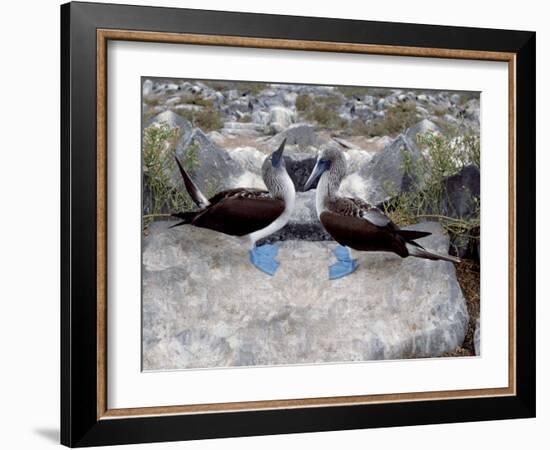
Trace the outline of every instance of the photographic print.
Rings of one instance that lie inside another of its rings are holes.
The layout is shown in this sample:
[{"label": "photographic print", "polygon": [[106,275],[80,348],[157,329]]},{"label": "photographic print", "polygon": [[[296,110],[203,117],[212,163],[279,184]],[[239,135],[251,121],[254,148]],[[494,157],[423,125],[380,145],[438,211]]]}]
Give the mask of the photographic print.
[{"label": "photographic print", "polygon": [[334,86],[142,77],[142,369],[146,371],[353,362],[420,358],[476,356],[480,354],[480,93],[419,89],[404,87]]}]

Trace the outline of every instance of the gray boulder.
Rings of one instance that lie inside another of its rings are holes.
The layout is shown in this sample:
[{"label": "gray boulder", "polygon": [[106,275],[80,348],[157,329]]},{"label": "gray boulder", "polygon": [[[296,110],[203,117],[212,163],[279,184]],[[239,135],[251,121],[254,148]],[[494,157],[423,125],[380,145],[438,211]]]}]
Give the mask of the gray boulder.
[{"label": "gray boulder", "polygon": [[261,126],[260,129],[265,131],[268,127],[270,118],[270,113],[266,111],[256,110],[255,109],[251,116],[251,120],[256,124]]},{"label": "gray boulder", "polygon": [[258,97],[258,101],[269,108],[274,107],[284,107],[289,106],[287,101],[285,101],[285,94],[278,89],[266,89],[259,93]]},{"label": "gray boulder", "polygon": [[269,124],[273,133],[280,133],[290,126],[295,120],[295,116],[294,112],[287,108],[279,106],[277,106],[270,109]]},{"label": "gray boulder", "polygon": [[253,107],[248,97],[241,96],[229,104],[224,110],[225,113],[235,116],[239,116],[239,115],[244,113],[248,113],[252,111]]},{"label": "gray boulder", "polygon": [[171,128],[177,128],[179,131],[179,136],[178,145],[188,140],[192,133],[193,129],[192,125],[188,120],[174,112],[169,110],[168,110],[156,115],[146,122],[145,127],[154,126],[159,126],[164,123],[168,125]]},{"label": "gray boulder", "polygon": [[446,114],[443,116],[443,120],[444,120],[448,123],[457,126],[460,124],[459,120],[454,116],[450,114]]},{"label": "gray boulder", "polygon": [[316,146],[320,144],[320,139],[315,131],[313,125],[305,123],[299,123],[291,125],[283,131],[277,134],[267,141],[274,148],[278,147],[283,140],[286,139],[286,145],[297,145],[302,148],[306,148],[309,146]]},{"label": "gray boulder", "polygon": [[199,105],[191,104],[180,104],[176,105],[171,108],[178,113],[196,113],[200,111],[204,110],[204,107]]},{"label": "gray boulder", "polygon": [[461,103],[461,95],[457,93],[451,95],[450,100],[452,104],[457,105]]},{"label": "gray boulder", "polygon": [[309,177],[316,163],[316,155],[301,153],[284,154],[284,156],[286,169],[295,186],[296,191],[303,191],[305,183]]},{"label": "gray boulder", "polygon": [[480,115],[480,104],[478,99],[471,99],[466,103],[464,113],[465,117],[471,121],[479,123]]},{"label": "gray boulder", "polygon": [[[234,181],[244,173],[243,168],[230,156],[229,152],[213,143],[200,129],[195,128],[192,133],[186,141],[177,146],[176,150],[176,154],[184,164],[186,164],[191,176],[200,189],[208,191],[234,187]],[[177,167],[175,167],[172,176],[177,186],[183,189],[183,183]]]},{"label": "gray boulder", "polygon": [[439,127],[428,119],[423,119],[418,123],[407,130],[405,134],[413,143],[416,143],[416,139],[419,134],[421,135],[429,132],[436,133],[440,133],[441,131]]},{"label": "gray boulder", "polygon": [[223,127],[221,133],[225,135],[244,136],[256,137],[260,135],[259,132],[264,129],[256,123],[248,122],[225,122]]},{"label": "gray boulder", "polygon": [[153,86],[153,81],[149,79],[145,79],[142,86],[142,93],[144,97],[146,97],[152,94],[154,85]]},{"label": "gray boulder", "polygon": [[402,156],[403,152],[407,152],[413,163],[421,156],[420,151],[411,139],[404,134],[397,137],[392,143],[383,150],[373,156],[368,163],[363,166],[361,170],[349,177],[346,183],[343,183],[341,191],[346,195],[357,196],[373,204],[377,205],[387,200],[397,194],[410,190],[412,186],[412,181],[406,173],[403,167]]},{"label": "gray boulder", "polygon": [[[461,219],[470,219],[476,215],[480,204],[480,173],[478,168],[474,166],[466,166],[457,174],[447,178],[444,182],[440,203],[440,208],[441,214],[450,217]],[[462,258],[479,258],[479,252],[478,248],[479,240],[465,235],[451,235],[451,246],[453,253]]]},{"label": "gray boulder", "polygon": [[442,214],[450,217],[467,219],[473,216],[479,206],[480,194],[480,170],[475,166],[471,165],[462,168],[458,174],[449,177],[445,180],[443,194],[441,200],[440,207]]},{"label": "gray boulder", "polygon": [[[327,266],[333,262],[333,242],[286,241],[278,244],[281,266],[274,277],[267,276],[250,265],[245,247],[235,239],[213,232],[188,226],[168,229],[169,223],[158,222],[152,225],[143,245],[143,370],[164,370],[193,368],[293,364],[433,357],[452,351],[463,343],[469,318],[465,302],[451,263],[410,258],[403,259],[391,254],[366,253],[359,255],[359,269],[352,275],[336,281],[327,280]],[[414,227],[433,232],[431,236],[420,240],[421,245],[444,253],[449,243],[438,223],[424,223]]]}]

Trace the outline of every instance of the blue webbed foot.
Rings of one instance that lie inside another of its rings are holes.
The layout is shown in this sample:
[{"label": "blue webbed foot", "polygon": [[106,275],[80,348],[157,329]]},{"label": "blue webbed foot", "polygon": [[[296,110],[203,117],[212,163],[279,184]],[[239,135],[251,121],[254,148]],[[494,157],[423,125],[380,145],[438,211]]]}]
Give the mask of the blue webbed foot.
[{"label": "blue webbed foot", "polygon": [[249,257],[251,264],[261,271],[271,276],[275,274],[280,264],[275,258],[278,252],[277,246],[270,244],[266,244],[258,247],[255,247],[249,251]]},{"label": "blue webbed foot", "polygon": [[357,261],[351,258],[350,252],[348,248],[340,245],[335,248],[334,253],[338,261],[334,264],[329,267],[329,279],[332,280],[336,279],[341,278],[352,273],[356,270],[358,266]]}]

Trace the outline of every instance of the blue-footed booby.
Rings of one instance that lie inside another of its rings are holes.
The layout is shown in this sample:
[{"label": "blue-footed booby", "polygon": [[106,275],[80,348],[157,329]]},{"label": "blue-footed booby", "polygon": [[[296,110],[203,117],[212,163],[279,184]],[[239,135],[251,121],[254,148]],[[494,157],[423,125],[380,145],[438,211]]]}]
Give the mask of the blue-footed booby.
[{"label": "blue-footed booby", "polygon": [[357,261],[351,258],[349,248],[360,251],[383,251],[395,253],[403,258],[411,256],[433,260],[441,260],[460,263],[460,259],[447,255],[440,255],[427,250],[414,240],[427,236],[432,233],[422,231],[402,230],[396,225],[378,208],[358,198],[342,197],[337,194],[342,180],[346,174],[346,161],[341,151],[333,147],[327,147],[320,152],[313,170],[305,185],[305,190],[309,190],[317,179],[319,180],[316,192],[316,210],[321,223],[326,230],[339,244],[334,252],[338,262],[329,267],[329,279],[341,278],[357,270]]},{"label": "blue-footed booby", "polygon": [[268,191],[249,188],[237,188],[219,192],[209,199],[201,192],[176,158],[177,163],[187,191],[196,205],[201,209],[197,211],[181,212],[172,215],[182,220],[176,226],[186,224],[209,229],[229,235],[239,237],[249,248],[249,258],[251,263],[260,270],[270,275],[274,275],[279,266],[279,262],[275,260],[277,253],[277,247],[270,244],[256,246],[257,241],[274,233],[286,225],[289,220],[295,205],[295,187],[286,170],[283,154],[286,138],[277,150],[265,158],[262,168],[262,177]]}]

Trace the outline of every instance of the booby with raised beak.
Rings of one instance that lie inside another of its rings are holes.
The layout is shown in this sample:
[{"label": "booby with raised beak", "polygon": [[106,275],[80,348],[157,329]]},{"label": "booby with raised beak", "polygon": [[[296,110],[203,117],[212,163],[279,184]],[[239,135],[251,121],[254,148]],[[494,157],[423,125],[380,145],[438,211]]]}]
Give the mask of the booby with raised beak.
[{"label": "booby with raised beak", "polygon": [[183,179],[187,191],[196,205],[201,209],[197,211],[181,212],[172,215],[182,220],[174,226],[188,224],[198,227],[205,228],[229,235],[239,237],[249,248],[249,259],[254,266],[263,272],[273,276],[279,267],[279,263],[275,258],[277,254],[277,246],[270,244],[256,246],[256,242],[276,232],[287,224],[294,208],[296,195],[294,185],[286,170],[283,154],[286,138],[276,151],[266,157],[262,166],[262,177],[268,191],[250,188],[235,188],[219,192],[209,199],[202,193],[187,173],[176,157],[176,161]]},{"label": "booby with raised beak", "polygon": [[341,278],[357,270],[357,261],[351,258],[349,248],[360,251],[383,251],[395,253],[403,258],[411,256],[433,260],[440,260],[460,263],[460,259],[447,255],[440,255],[427,250],[414,240],[427,236],[432,233],[422,231],[402,230],[396,225],[378,208],[360,199],[339,196],[338,191],[342,180],[346,174],[346,163],[343,153],[335,147],[326,147],[320,152],[313,170],[305,185],[305,190],[310,190],[316,180],[319,180],[316,191],[316,210],[321,223],[325,229],[340,245],[336,247],[334,253],[338,262],[329,267],[329,279]]}]

